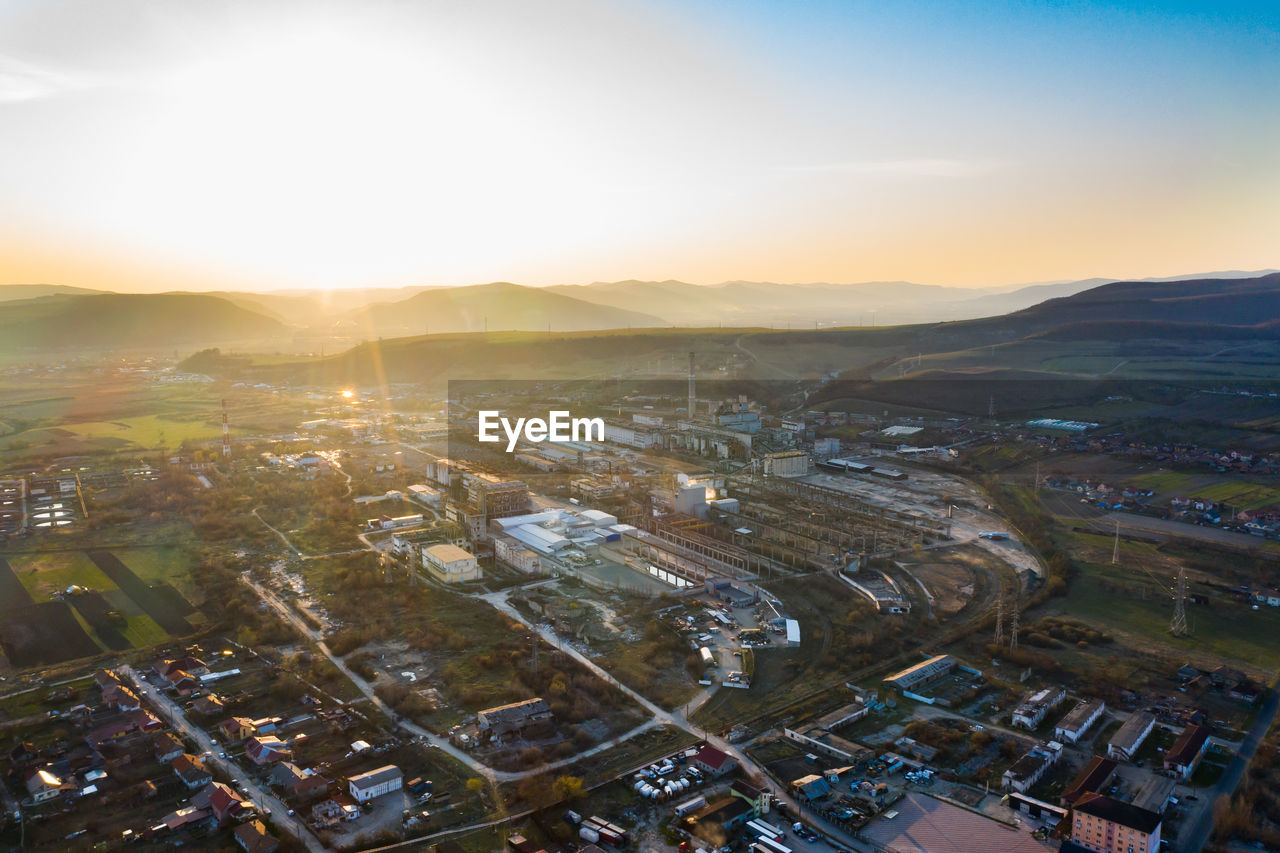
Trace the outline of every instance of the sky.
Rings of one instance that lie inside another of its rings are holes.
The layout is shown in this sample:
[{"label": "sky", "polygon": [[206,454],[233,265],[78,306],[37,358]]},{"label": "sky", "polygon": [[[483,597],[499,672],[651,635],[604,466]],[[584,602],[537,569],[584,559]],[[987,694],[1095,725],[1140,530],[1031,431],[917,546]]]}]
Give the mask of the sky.
[{"label": "sky", "polygon": [[558,0],[401,0],[202,2],[191,0],[0,0],[0,283],[48,283],[123,290],[457,285],[502,280],[534,285],[628,279],[823,281],[900,280],[974,287],[1090,277],[1143,277],[1280,265],[1280,4],[1073,2],[814,2]]}]

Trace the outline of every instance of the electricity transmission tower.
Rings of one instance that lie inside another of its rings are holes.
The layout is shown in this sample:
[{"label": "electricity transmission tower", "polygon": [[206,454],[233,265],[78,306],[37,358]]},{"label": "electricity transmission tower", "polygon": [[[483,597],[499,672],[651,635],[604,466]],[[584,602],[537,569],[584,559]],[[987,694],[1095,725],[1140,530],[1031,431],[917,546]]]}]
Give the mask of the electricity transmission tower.
[{"label": "electricity transmission tower", "polygon": [[1174,595],[1174,611],[1170,626],[1170,633],[1179,637],[1187,636],[1189,632],[1186,619],[1185,604],[1187,586],[1185,568],[1181,568],[1178,574]]},{"label": "electricity transmission tower", "polygon": [[1117,519],[1115,526],[1115,533],[1113,551],[1111,562],[1112,565],[1117,565],[1119,562],[1120,550],[1119,527],[1119,523]]},{"label": "electricity transmission tower", "polygon": [[995,628],[994,643],[997,649],[1001,646],[1004,638],[1004,596],[1002,592],[998,600],[996,623]]},{"label": "electricity transmission tower", "polygon": [[1018,645],[1019,623],[1019,609],[1017,603],[1016,596],[1012,604],[1009,651],[1016,651]]}]

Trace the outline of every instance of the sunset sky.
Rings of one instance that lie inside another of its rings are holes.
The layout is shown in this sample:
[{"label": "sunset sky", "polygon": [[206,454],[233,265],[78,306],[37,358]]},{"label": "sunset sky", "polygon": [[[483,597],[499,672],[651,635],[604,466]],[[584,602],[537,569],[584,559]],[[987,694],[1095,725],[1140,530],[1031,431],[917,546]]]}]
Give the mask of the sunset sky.
[{"label": "sunset sky", "polygon": [[1280,4],[883,2],[528,2],[175,2],[0,2],[0,283],[51,283],[130,290],[463,284],[500,280],[539,285],[624,279],[823,281],[906,280],[971,286],[1098,276],[1137,277],[1280,265]]}]

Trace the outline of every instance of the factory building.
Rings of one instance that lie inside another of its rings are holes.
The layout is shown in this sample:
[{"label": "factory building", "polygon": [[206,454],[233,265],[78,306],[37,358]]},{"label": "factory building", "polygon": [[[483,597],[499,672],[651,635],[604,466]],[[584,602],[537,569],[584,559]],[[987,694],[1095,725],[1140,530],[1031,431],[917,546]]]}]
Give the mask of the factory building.
[{"label": "factory building", "polygon": [[911,691],[940,679],[950,674],[957,667],[958,663],[956,659],[950,655],[937,655],[884,679],[883,683],[888,687],[904,691]]},{"label": "factory building", "polygon": [[458,583],[481,580],[482,574],[475,556],[458,546],[447,544],[428,546],[423,549],[423,568],[433,577],[445,583]]},{"label": "factory building", "polygon": [[763,473],[767,476],[790,478],[806,476],[810,469],[810,459],[808,455],[799,451],[788,451],[786,452],[768,454],[764,458]]}]

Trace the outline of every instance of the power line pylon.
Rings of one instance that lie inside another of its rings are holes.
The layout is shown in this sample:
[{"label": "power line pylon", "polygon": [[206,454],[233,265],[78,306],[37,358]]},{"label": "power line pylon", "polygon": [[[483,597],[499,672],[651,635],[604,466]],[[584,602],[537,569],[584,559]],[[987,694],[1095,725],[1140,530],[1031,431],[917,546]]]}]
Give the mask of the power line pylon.
[{"label": "power line pylon", "polygon": [[1170,626],[1170,633],[1175,636],[1180,637],[1189,635],[1185,610],[1186,588],[1187,590],[1185,568],[1181,568],[1179,572],[1174,593],[1174,611]]},{"label": "power line pylon", "polygon": [[1019,622],[1019,609],[1016,598],[1012,603],[1012,607],[1009,650],[1012,652],[1016,650],[1018,646]]},{"label": "power line pylon", "polygon": [[998,650],[1004,639],[1004,596],[1002,592],[998,600],[997,613],[994,638],[994,644]]},{"label": "power line pylon", "polygon": [[1115,526],[1115,532],[1113,550],[1111,561],[1111,565],[1118,565],[1119,562],[1120,550],[1119,523],[1117,519]]}]

